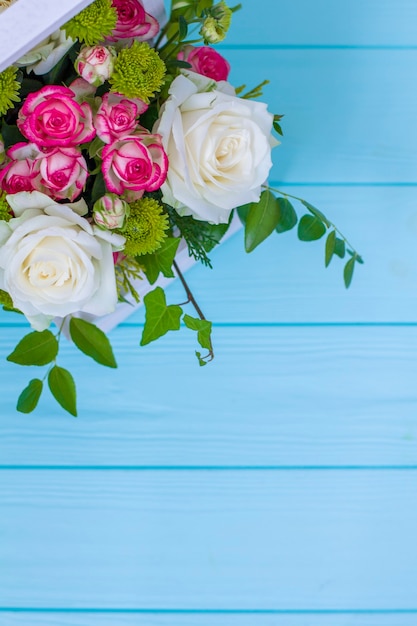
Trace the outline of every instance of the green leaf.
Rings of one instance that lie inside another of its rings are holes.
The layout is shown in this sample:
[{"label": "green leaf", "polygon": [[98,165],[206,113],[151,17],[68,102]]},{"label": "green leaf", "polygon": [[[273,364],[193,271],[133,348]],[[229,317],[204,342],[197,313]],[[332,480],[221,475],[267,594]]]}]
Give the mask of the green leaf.
[{"label": "green leaf", "polygon": [[105,366],[117,369],[117,365],[110,342],[108,338],[103,331],[93,324],[79,318],[72,317],[69,326],[71,338],[77,347],[84,353],[92,358],[97,362]]},{"label": "green leaf", "polygon": [[50,371],[48,377],[48,384],[51,392],[55,399],[62,407],[65,410],[77,418],[76,401],[76,392],[75,383],[73,378],[69,371],[58,366],[54,366]]},{"label": "green leaf", "polygon": [[156,287],[153,291],[149,292],[144,298],[144,302],[146,310],[145,323],[140,344],[143,346],[159,338],[171,330],[179,330],[180,326],[180,320],[182,313],[181,307],[177,305],[167,305],[164,290],[160,287]]},{"label": "green leaf", "polygon": [[316,240],[322,237],[326,233],[326,228],[322,221],[318,218],[314,216],[305,214],[300,220],[298,227],[298,238],[302,241],[311,241]]},{"label": "green leaf", "polygon": [[91,203],[92,205],[100,198],[106,194],[106,188],[103,176],[101,172],[98,172],[94,178],[94,182],[91,194]]},{"label": "green leaf", "polygon": [[212,350],[211,338],[212,322],[192,317],[186,314],[183,319],[184,323],[188,328],[197,332],[197,338],[199,343],[201,347],[208,350]]},{"label": "green leaf", "polygon": [[346,249],[345,242],[343,239],[337,238],[336,237],[334,253],[338,256],[343,259],[345,257]]},{"label": "green leaf", "polygon": [[207,365],[208,361],[204,360],[204,358],[199,351],[195,351],[195,354],[198,360],[200,366],[204,366]]},{"label": "green leaf", "polygon": [[188,26],[187,22],[184,17],[180,15],[178,20],[179,32],[179,41],[183,41],[187,36],[188,32]]},{"label": "green leaf", "polygon": [[208,239],[204,244],[205,252],[210,252],[220,241],[227,231],[230,225],[230,220],[229,223],[213,224],[207,224],[206,228],[205,228]]},{"label": "green leaf", "polygon": [[269,190],[265,190],[262,194],[258,203],[251,203],[247,216],[245,227],[245,248],[248,253],[252,251],[273,232],[279,221],[280,217],[280,206],[276,198]]},{"label": "green leaf", "polygon": [[43,389],[43,382],[38,379],[32,379],[29,383],[27,387],[23,390],[18,399],[17,405],[16,407],[19,412],[26,413],[30,413],[35,409],[37,405]]},{"label": "green leaf", "polygon": [[165,239],[160,248],[151,254],[143,255],[137,260],[144,269],[147,278],[150,283],[154,285],[161,271],[165,277],[174,277],[172,266],[178,246],[180,242],[180,238],[168,238]]},{"label": "green leaf", "polygon": [[247,219],[247,218],[251,205],[252,204],[246,204],[237,208],[238,215],[241,221],[245,226]]},{"label": "green leaf", "polygon": [[280,213],[280,218],[278,223],[275,229],[278,234],[291,230],[298,223],[298,218],[296,213],[290,201],[286,198],[279,197],[277,201],[279,205]]},{"label": "green leaf", "polygon": [[305,200],[301,200],[301,203],[309,210],[311,214],[318,218],[321,221],[329,228],[331,227],[331,224],[323,213],[316,208]]},{"label": "green leaf", "polygon": [[326,240],[325,249],[325,266],[328,267],[333,256],[335,250],[336,238],[336,231],[334,230],[329,233],[329,234]]},{"label": "green leaf", "polygon": [[345,286],[347,289],[350,285],[352,280],[354,269],[355,261],[355,257],[352,257],[346,264],[344,268],[344,280]]},{"label": "green leaf", "polygon": [[16,125],[10,125],[3,121],[1,128],[1,132],[4,142],[5,147],[6,149],[19,142],[25,141],[24,136],[20,132]]},{"label": "green leaf", "polygon": [[34,331],[25,336],[18,344],[14,350],[7,358],[7,360],[21,365],[33,365],[40,366],[45,365],[51,362],[56,358],[58,351],[58,342],[54,335],[48,329],[41,332]]}]

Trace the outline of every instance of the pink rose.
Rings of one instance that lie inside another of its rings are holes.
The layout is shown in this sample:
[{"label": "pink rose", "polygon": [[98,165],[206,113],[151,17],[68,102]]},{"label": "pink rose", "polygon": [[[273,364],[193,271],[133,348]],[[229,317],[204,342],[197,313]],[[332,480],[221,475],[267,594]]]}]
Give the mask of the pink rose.
[{"label": "pink rose", "polygon": [[145,191],[154,191],[160,188],[166,178],[168,167],[168,159],[162,146],[160,136],[151,134],[144,130],[124,137],[104,147],[102,153],[102,170],[106,186],[109,191],[120,195],[124,193],[131,200],[140,198]]},{"label": "pink rose", "polygon": [[10,160],[5,166],[0,169],[0,188],[8,194],[14,194],[23,191],[32,191],[36,189],[37,181],[39,174],[35,164],[35,158],[38,153],[38,148],[34,145],[21,142],[13,146],[7,150],[7,156]]},{"label": "pink rose", "polygon": [[50,85],[28,95],[19,113],[17,124],[21,132],[26,138],[40,146],[50,147],[59,146],[75,146],[92,140],[96,132],[92,123],[92,112],[88,103],[78,104],[75,99],[75,93],[70,89],[63,86]]},{"label": "pink rose", "polygon": [[226,59],[219,54],[219,53],[209,46],[195,47],[190,45],[185,47],[184,50],[177,55],[178,60],[182,60],[188,62],[191,66],[191,70],[197,73],[217,81],[227,80],[231,68]]},{"label": "pink rose", "polygon": [[100,45],[94,46],[83,46],[75,62],[75,69],[80,76],[89,83],[97,87],[110,78],[114,68],[114,61],[116,54],[114,50]]},{"label": "pink rose", "polygon": [[140,0],[113,0],[112,4],[116,9],[118,17],[115,29],[113,31],[112,36],[107,40],[113,42],[123,39],[135,38],[144,41],[151,39],[159,32],[159,24],[157,20],[145,11]]},{"label": "pink rose", "polygon": [[79,196],[83,189],[88,176],[88,170],[86,162],[79,149],[72,147],[55,147],[42,152],[36,162],[40,175],[40,179],[35,189],[44,193],[55,200],[66,199],[72,202]]},{"label": "pink rose", "polygon": [[132,100],[118,94],[107,93],[103,95],[101,104],[94,119],[95,128],[100,139],[106,143],[110,143],[124,136],[133,132],[137,126],[136,118],[148,108],[146,104],[138,100]]}]

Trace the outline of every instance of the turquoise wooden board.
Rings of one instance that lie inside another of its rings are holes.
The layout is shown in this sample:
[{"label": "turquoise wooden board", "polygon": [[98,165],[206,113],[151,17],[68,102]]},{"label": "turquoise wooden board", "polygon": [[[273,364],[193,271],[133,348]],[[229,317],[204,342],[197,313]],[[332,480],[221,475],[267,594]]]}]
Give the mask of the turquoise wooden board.
[{"label": "turquoise wooden board", "polygon": [[333,46],[414,46],[417,42],[414,24],[417,19],[417,8],[413,0],[350,0],[346,2],[331,0],[317,0],[313,3],[302,0],[282,0],[278,3],[274,0],[262,0],[261,5],[254,0],[246,0],[241,11],[234,14],[233,25],[227,38],[227,44],[242,45],[242,43],[257,46],[267,45],[312,46],[318,45]]},{"label": "turquoise wooden board", "polygon": [[[340,263],[323,270],[323,242],[297,244],[294,232],[271,240],[247,257],[239,234],[213,254],[214,271],[194,267],[187,276],[207,316],[215,321],[216,360],[201,370],[194,360],[195,339],[186,329],[144,349],[137,348],[144,313],[140,310],[110,335],[122,367],[111,372],[92,364],[69,345],[63,346],[63,361],[74,371],[79,387],[80,419],[70,418],[46,396],[36,414],[24,417],[13,410],[16,397],[32,371],[4,364],[0,381],[0,626],[413,626],[416,622],[416,470],[417,250],[415,86],[417,4],[410,0],[303,1],[246,0],[223,50],[233,65],[232,81],[253,86],[265,77],[272,79],[264,94],[273,112],[285,112],[283,144],[276,149],[272,181],[323,209],[366,257],[347,293],[342,284]],[[4,358],[24,331],[21,319],[1,314],[0,358]],[[179,284],[166,291],[171,303],[184,300]]]},{"label": "turquoise wooden board", "polygon": [[412,539],[417,522],[417,471],[216,471],[39,471],[3,471],[0,476],[2,490],[0,533],[4,539],[0,554],[4,575],[0,590],[0,605],[7,607],[175,609],[311,609],[416,609],[417,544]]},{"label": "turquoise wooden board", "polygon": [[215,327],[214,334],[217,356],[209,366],[199,369],[194,356],[194,337],[186,328],[144,349],[132,347],[132,338],[142,330],[134,327],[120,327],[112,335],[120,365],[119,370],[107,370],[79,355],[74,347],[66,344],[61,363],[74,373],[79,393],[79,418],[75,419],[64,412],[46,392],[37,411],[30,415],[17,414],[14,409],[17,396],[35,372],[12,365],[9,377],[1,380],[2,414],[0,421],[0,466],[162,466],[166,467],[211,466],[417,466],[417,395],[414,366],[417,356],[417,327],[267,327]]},{"label": "turquoise wooden board", "polygon": [[102,626],[156,626],[222,626],[226,624],[230,626],[261,626],[394,626],[415,626],[416,615],[413,611],[409,613],[387,612],[372,612],[368,614],[364,612],[316,612],[302,611],[298,614],[287,612],[266,614],[259,612],[245,614],[241,612],[234,613],[230,611],[199,613],[186,611],[177,613],[169,612],[165,614],[132,612],[127,614],[117,611],[107,614],[99,611],[90,613],[77,612],[49,613],[42,612],[36,613],[26,611],[21,614],[17,613],[5,612],[0,616],[8,626],[94,626],[98,623]]}]

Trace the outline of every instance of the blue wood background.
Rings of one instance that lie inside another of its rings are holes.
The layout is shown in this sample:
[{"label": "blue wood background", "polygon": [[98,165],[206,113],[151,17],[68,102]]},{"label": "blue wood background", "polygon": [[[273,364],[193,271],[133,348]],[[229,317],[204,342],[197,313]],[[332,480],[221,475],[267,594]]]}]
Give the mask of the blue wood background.
[{"label": "blue wood background", "polygon": [[[16,397],[32,373],[13,365],[1,365],[0,474],[0,625],[10,626],[414,626],[417,622],[417,93],[417,2],[413,0],[245,0],[223,51],[233,66],[232,82],[252,86],[264,78],[272,80],[264,93],[272,112],[285,113],[283,144],[275,150],[272,181],[284,190],[306,198],[334,219],[366,259],[347,293],[342,285],[340,262],[323,269],[323,242],[300,243],[293,232],[269,240],[248,257],[239,234],[213,254],[214,271],[195,266],[187,276],[207,316],[214,321],[215,362],[201,370],[194,360],[194,335],[185,329],[143,349],[138,346],[144,314],[140,311],[110,334],[120,366],[116,372],[95,365],[68,344],[64,346],[62,364],[74,371],[79,389],[79,419],[69,417],[46,396],[35,414],[25,416],[14,412]],[[0,354],[4,358],[26,330],[11,316],[1,315]],[[167,292],[170,303],[184,301],[180,286],[172,285]]]}]

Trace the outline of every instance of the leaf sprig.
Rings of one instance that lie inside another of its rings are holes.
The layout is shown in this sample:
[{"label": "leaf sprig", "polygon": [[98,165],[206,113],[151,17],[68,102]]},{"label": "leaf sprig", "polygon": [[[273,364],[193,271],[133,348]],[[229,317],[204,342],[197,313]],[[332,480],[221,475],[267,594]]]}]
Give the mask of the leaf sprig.
[{"label": "leaf sprig", "polygon": [[[343,260],[347,254],[350,258],[345,264],[343,274],[345,288],[349,287],[352,281],[355,264],[363,264],[363,259],[337,227],[320,211],[306,200],[279,190],[267,187],[262,193],[259,202],[247,204],[238,208],[238,214],[245,227],[245,248],[247,252],[251,252],[275,230],[279,234],[290,230],[298,224],[297,233],[299,239],[306,242],[318,240],[327,233],[325,248],[325,265],[327,268],[335,255]],[[296,200],[303,205],[308,212],[299,218],[289,198]],[[277,193],[282,197],[275,197]]]}]

